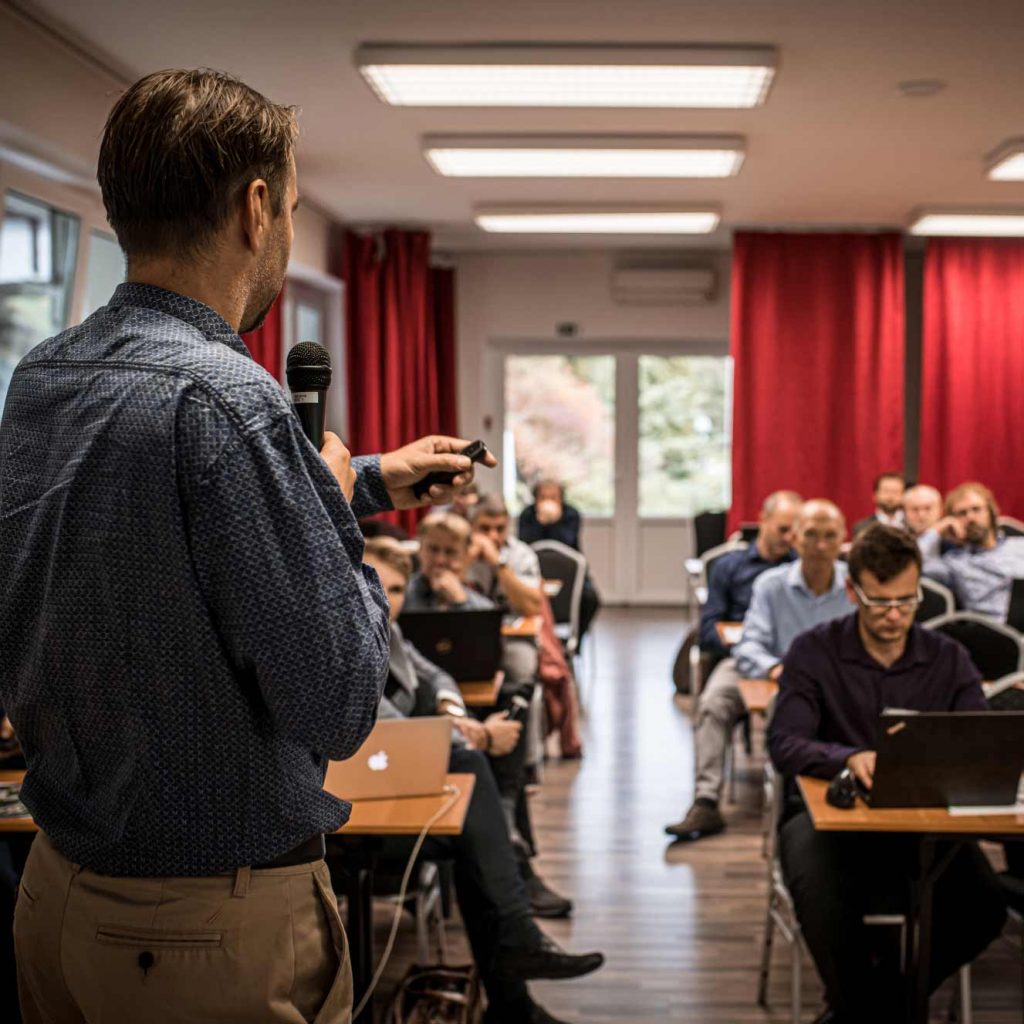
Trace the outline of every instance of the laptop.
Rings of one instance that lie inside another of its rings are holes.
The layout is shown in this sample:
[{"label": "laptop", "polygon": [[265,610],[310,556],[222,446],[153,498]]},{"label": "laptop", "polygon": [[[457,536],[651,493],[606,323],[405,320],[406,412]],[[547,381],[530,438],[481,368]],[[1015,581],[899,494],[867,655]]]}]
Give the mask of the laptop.
[{"label": "laptop", "polygon": [[452,734],[451,719],[445,716],[403,719],[387,719],[378,722],[358,751],[346,761],[329,761],[324,786],[325,791],[346,800],[388,799],[436,795],[444,792],[449,762]]},{"label": "laptop", "polygon": [[457,682],[481,682],[492,679],[501,666],[503,655],[503,644],[501,632],[503,614],[500,609],[478,610],[418,611],[404,612],[399,618],[398,623],[405,638],[429,660],[448,673]]},{"label": "laptop", "polygon": [[1011,588],[1006,623],[1020,632],[1024,632],[1024,579],[1014,578],[1011,582]]},{"label": "laptop", "polygon": [[913,712],[889,709],[882,713],[875,772],[868,802],[873,808],[953,807],[1008,807],[1016,804],[1024,763],[1024,712]]}]

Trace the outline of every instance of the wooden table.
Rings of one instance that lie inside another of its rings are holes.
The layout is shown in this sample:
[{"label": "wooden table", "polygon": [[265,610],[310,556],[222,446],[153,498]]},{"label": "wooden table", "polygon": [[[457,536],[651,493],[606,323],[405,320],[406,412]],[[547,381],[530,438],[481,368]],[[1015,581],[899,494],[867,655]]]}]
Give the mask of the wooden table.
[{"label": "wooden table", "polygon": [[495,704],[504,680],[504,670],[499,670],[491,680],[477,681],[459,681],[458,686],[464,702],[467,707],[487,707]]},{"label": "wooden table", "polygon": [[816,831],[859,832],[914,834],[920,837],[919,870],[912,882],[912,898],[907,917],[907,1019],[910,1024],[927,1024],[929,1007],[929,966],[931,954],[932,907],[934,884],[965,841],[978,838],[1007,839],[1024,837],[1024,811],[1002,815],[985,814],[951,815],[946,808],[909,808],[873,809],[859,800],[848,810],[834,808],[826,802],[827,781],[800,776],[798,783]]},{"label": "wooden table", "polygon": [[743,622],[722,621],[715,624],[715,627],[720,641],[726,648],[730,648],[740,641],[742,633]]},{"label": "wooden table", "polygon": [[[346,889],[346,927],[349,938],[355,1004],[359,1002],[371,982],[375,966],[372,921],[373,882],[376,859],[376,840],[386,836],[417,836],[431,818],[458,794],[447,810],[428,830],[431,835],[461,835],[475,783],[475,776],[467,773],[448,773],[445,784],[452,790],[436,796],[353,801],[349,821],[335,834],[346,843],[348,883]],[[32,817],[0,818],[0,832],[36,832],[38,828]],[[21,771],[0,771],[0,782],[21,782],[25,773]],[[374,1017],[372,998],[357,1019],[360,1024],[372,1024]]]},{"label": "wooden table", "polygon": [[539,615],[534,616],[518,617],[502,625],[501,630],[502,636],[509,638],[536,638],[539,634],[543,618]]},{"label": "wooden table", "polygon": [[738,684],[747,712],[751,714],[762,714],[766,713],[768,706],[779,690],[779,685],[776,681],[765,679],[741,679]]}]

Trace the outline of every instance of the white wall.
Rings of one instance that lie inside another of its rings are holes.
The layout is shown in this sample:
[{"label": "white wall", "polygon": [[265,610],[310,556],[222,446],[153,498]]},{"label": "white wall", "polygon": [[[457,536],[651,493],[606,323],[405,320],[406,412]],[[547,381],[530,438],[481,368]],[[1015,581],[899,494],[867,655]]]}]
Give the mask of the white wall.
[{"label": "white wall", "polygon": [[[465,437],[482,437],[499,453],[501,404],[498,361],[487,353],[510,343],[524,342],[557,352],[568,343],[556,333],[558,323],[575,322],[578,333],[568,341],[574,346],[649,343],[661,350],[675,343],[711,343],[710,349],[727,352],[729,329],[729,254],[704,252],[694,258],[715,263],[720,278],[717,299],[703,306],[631,306],[614,303],[610,291],[610,277],[619,255],[606,251],[527,253],[467,253],[455,255],[457,302],[457,353],[460,431]],[[584,545],[600,588],[610,600],[676,604],[687,599],[681,562],[691,553],[690,529],[684,521],[660,521],[639,527],[635,536],[624,537],[620,523],[591,523],[584,529]]]}]

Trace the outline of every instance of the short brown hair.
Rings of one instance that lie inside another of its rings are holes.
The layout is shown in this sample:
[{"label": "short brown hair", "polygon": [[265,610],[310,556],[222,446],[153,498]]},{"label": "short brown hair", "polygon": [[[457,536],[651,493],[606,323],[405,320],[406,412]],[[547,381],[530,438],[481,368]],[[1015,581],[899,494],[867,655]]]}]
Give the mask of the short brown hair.
[{"label": "short brown hair", "polygon": [[223,226],[248,183],[260,177],[267,182],[273,215],[280,215],[288,182],[288,172],[297,131],[295,108],[276,105],[236,78],[218,70],[162,70],[141,78],[122,95],[109,114],[101,143],[97,175],[108,218],[128,259],[168,254],[190,259]]},{"label": "short brown hair", "polygon": [[875,523],[863,530],[854,542],[848,556],[849,573],[854,582],[859,583],[863,571],[869,569],[880,583],[888,582],[913,563],[920,573],[922,565],[922,557],[916,540],[903,528],[893,527],[879,523]]},{"label": "short brown hair", "polygon": [[474,524],[481,516],[496,517],[509,517],[509,511],[503,499],[498,494],[488,494],[482,496],[471,512],[471,520]]},{"label": "short brown hair", "polygon": [[425,517],[419,524],[417,534],[421,538],[432,532],[441,532],[446,533],[467,547],[470,545],[471,531],[468,521],[463,517],[457,514],[449,512],[435,512]]},{"label": "short brown hair", "polygon": [[380,536],[366,539],[364,549],[364,560],[371,559],[389,567],[408,580],[412,573],[412,560],[403,548],[400,542],[393,538],[384,536]]},{"label": "short brown hair", "polygon": [[945,500],[946,515],[953,515],[953,506],[969,493],[976,493],[981,496],[987,507],[990,515],[990,525],[993,530],[998,529],[999,508],[992,492],[989,488],[977,481],[969,481],[960,484],[947,494]]}]

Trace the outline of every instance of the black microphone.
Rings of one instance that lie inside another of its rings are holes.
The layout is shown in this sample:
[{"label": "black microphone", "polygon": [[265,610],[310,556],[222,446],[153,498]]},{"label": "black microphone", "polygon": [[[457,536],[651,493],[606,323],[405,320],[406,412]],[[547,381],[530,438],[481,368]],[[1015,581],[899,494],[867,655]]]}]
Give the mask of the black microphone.
[{"label": "black microphone", "polygon": [[332,372],[330,355],[324,347],[314,342],[302,342],[292,347],[288,354],[286,364],[286,378],[293,407],[305,434],[319,452],[323,446],[326,406],[326,394],[331,381]]}]

